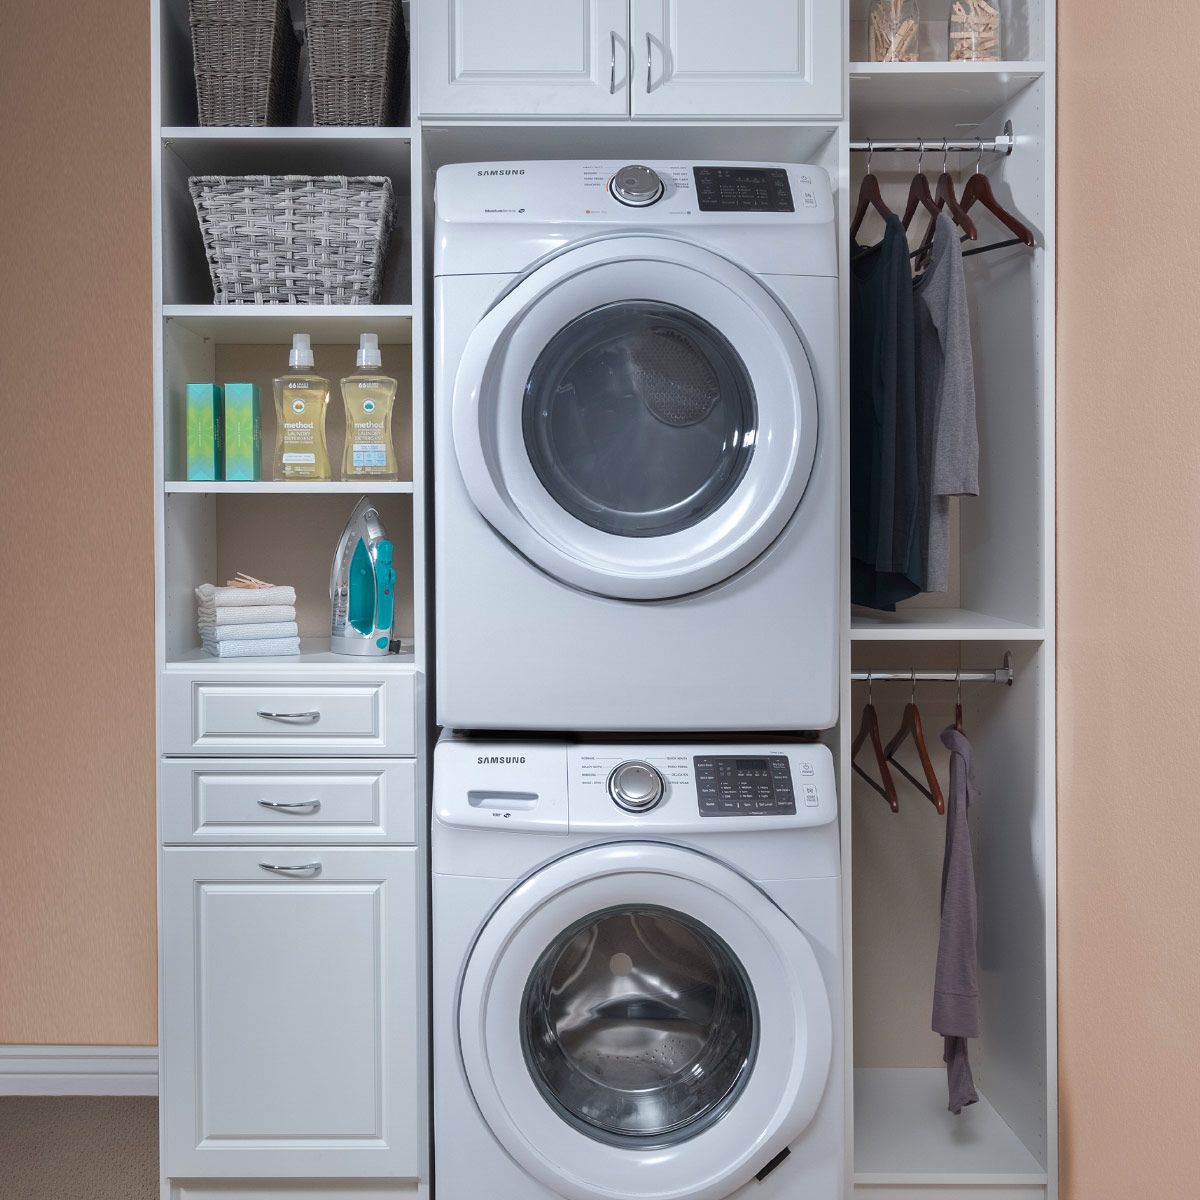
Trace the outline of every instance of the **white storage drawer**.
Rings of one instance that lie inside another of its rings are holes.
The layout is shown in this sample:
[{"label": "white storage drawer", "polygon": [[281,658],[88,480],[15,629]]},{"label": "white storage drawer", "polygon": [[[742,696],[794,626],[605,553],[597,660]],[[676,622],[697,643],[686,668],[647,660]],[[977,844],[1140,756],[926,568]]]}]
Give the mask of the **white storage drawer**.
[{"label": "white storage drawer", "polygon": [[417,777],[415,760],[344,760],[340,761],[168,759],[161,764],[162,839],[169,844],[254,844],[312,842],[331,844],[412,843],[416,840]]},{"label": "white storage drawer", "polygon": [[169,755],[196,753],[319,756],[414,754],[416,741],[414,679],[411,673],[339,681],[266,683],[258,681],[167,673],[162,680],[162,750]]}]

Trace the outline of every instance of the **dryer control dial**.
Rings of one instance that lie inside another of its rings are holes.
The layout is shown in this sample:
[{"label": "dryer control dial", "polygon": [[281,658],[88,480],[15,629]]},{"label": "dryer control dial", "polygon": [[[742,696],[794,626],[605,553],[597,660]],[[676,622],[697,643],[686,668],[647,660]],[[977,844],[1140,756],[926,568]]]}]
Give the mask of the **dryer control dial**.
[{"label": "dryer control dial", "polygon": [[665,789],[664,777],[654,766],[643,761],[630,760],[621,763],[610,772],[607,783],[610,798],[621,808],[632,813],[645,812],[655,807],[662,799]]},{"label": "dryer control dial", "polygon": [[652,168],[638,164],[631,164],[622,167],[614,174],[609,183],[609,191],[618,201],[628,206],[641,207],[652,205],[660,199],[664,192],[664,186],[661,178]]}]

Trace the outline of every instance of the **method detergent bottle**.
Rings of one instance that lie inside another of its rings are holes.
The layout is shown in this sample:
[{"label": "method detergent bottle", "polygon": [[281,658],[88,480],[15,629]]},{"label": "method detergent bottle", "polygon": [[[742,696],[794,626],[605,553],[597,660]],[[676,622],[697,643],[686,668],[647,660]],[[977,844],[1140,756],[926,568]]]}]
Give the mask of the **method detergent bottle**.
[{"label": "method detergent bottle", "polygon": [[289,356],[289,373],[274,380],[277,433],[273,473],[275,480],[299,480],[328,481],[332,478],[326,440],[325,424],[330,395],[329,381],[313,373],[314,359],[309,334],[296,333]]},{"label": "method detergent bottle", "polygon": [[397,380],[380,373],[381,359],[377,335],[365,333],[360,336],[355,373],[341,380],[341,389],[345,408],[346,434],[342,471],[343,480],[396,480],[398,475],[397,462],[392,442],[392,416],[397,387]]}]

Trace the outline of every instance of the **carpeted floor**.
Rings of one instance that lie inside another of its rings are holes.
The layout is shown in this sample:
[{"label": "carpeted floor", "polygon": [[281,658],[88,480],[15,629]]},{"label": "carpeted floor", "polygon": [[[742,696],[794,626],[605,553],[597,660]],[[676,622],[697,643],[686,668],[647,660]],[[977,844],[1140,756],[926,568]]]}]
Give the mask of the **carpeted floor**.
[{"label": "carpeted floor", "polygon": [[158,1151],[157,1098],[147,1097],[0,1097],[0,1200],[156,1200],[158,1193]]}]

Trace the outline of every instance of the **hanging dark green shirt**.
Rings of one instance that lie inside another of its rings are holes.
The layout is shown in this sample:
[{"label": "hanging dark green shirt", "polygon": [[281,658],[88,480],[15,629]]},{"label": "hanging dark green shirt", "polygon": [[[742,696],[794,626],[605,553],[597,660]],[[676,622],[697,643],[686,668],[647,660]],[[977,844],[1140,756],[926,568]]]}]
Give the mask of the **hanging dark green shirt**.
[{"label": "hanging dark green shirt", "polygon": [[922,545],[917,529],[919,498],[918,418],[916,390],[914,297],[906,234],[898,216],[889,215],[881,243],[867,248],[852,242],[850,289],[850,386],[851,602],[887,611],[922,590]]}]

